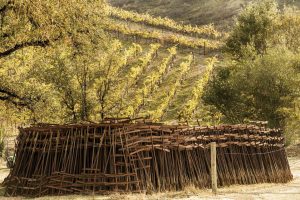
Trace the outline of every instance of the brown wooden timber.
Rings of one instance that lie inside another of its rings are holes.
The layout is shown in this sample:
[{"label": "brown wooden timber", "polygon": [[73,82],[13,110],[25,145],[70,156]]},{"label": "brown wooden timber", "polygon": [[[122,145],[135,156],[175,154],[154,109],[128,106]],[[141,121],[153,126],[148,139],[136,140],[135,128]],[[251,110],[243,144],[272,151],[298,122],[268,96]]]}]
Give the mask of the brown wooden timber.
[{"label": "brown wooden timber", "polygon": [[225,186],[235,184],[251,184],[267,182],[282,183],[290,181],[292,177],[284,147],[284,139],[282,131],[278,129],[270,129],[253,125],[224,125],[209,127],[174,125],[153,124],[149,122],[130,123],[130,119],[125,118],[120,121],[114,118],[106,119],[107,123],[73,124],[62,125],[46,124],[20,129],[15,152],[16,156],[14,166],[9,175],[4,181],[6,196],[15,196],[19,195],[36,197],[46,195],[75,194],[105,194],[113,192],[136,192],[176,190],[181,190],[186,186],[192,184],[200,188],[211,188],[210,163],[210,154],[209,147],[211,142],[215,142],[217,147],[217,166],[218,186]]}]

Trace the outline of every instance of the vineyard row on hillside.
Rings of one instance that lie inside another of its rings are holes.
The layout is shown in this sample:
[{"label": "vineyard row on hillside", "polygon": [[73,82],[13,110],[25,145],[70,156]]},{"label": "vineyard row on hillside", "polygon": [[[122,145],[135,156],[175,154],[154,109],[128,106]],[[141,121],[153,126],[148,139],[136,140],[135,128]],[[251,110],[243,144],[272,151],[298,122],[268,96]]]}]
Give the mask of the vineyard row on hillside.
[{"label": "vineyard row on hillside", "polygon": [[169,54],[162,60],[160,64],[155,67],[154,68],[145,78],[142,83],[141,87],[139,87],[135,93],[134,97],[131,102],[129,107],[131,107],[134,113],[134,115],[138,114],[140,109],[145,103],[145,99],[149,97],[155,89],[156,88],[158,87],[164,76],[168,72],[168,68],[173,64],[174,60],[174,58],[177,54],[176,47],[171,47],[173,48],[168,49]]},{"label": "vineyard row on hillside", "polygon": [[132,11],[127,11],[123,9],[110,6],[108,6],[108,8],[109,16],[128,21],[136,22],[137,23],[143,23],[148,25],[166,29],[171,31],[188,34],[195,34],[199,36],[207,35],[210,36],[217,37],[221,36],[221,33],[216,30],[212,24],[208,25],[200,26],[193,26],[189,24],[188,25],[182,24],[180,24],[173,20],[169,18],[165,17],[164,18],[160,17],[155,17],[148,14],[140,14],[136,12]]},{"label": "vineyard row on hillside", "polygon": [[[169,48],[166,52],[159,43],[154,43],[144,50],[142,48],[139,44],[133,44],[124,50],[119,57],[120,60],[116,71],[106,77],[107,80],[101,80],[104,82],[113,82],[114,84],[107,87],[108,89],[106,98],[110,101],[105,101],[103,107],[106,108],[100,112],[104,112],[106,117],[115,116],[117,112],[119,117],[126,117],[149,116],[153,119],[157,120],[161,120],[170,107],[172,101],[177,98],[176,95],[181,92],[181,86],[186,78],[188,73],[195,63],[194,62],[194,58],[192,54],[182,57],[183,59],[178,58],[179,62],[176,61],[178,56],[182,56],[177,53],[176,46]],[[151,99],[155,99],[155,105],[148,107],[151,104]],[[112,48],[122,48],[114,44]],[[116,79],[116,74],[120,74],[119,78]],[[145,110],[147,107],[150,109]],[[182,102],[184,106],[186,104]]]},{"label": "vineyard row on hillside", "polygon": [[205,39],[188,37],[183,35],[177,34],[165,34],[158,31],[154,31],[154,30],[149,31],[145,29],[142,30],[134,29],[129,28],[126,24],[117,23],[116,21],[108,20],[109,21],[102,22],[103,28],[103,29],[117,33],[119,33],[135,37],[140,37],[146,39],[154,39],[159,40],[160,44],[161,43],[167,42],[166,43],[178,44],[185,47],[194,48],[201,48],[205,47],[211,49],[216,49],[220,47],[221,46],[221,42],[214,40]]},{"label": "vineyard row on hillside", "polygon": [[216,58],[209,58],[207,61],[206,68],[204,73],[201,78],[197,81],[192,89],[190,98],[186,103],[179,113],[180,117],[186,119],[191,118],[191,117],[193,113],[196,109],[199,104],[199,103],[204,92],[204,89],[209,80],[211,73],[212,73],[215,62],[217,61]]},{"label": "vineyard row on hillside", "polygon": [[168,89],[164,94],[159,100],[159,104],[155,109],[154,111],[151,111],[151,117],[154,119],[158,120],[162,120],[162,118],[170,105],[171,101],[175,98],[176,94],[182,83],[185,78],[186,73],[187,74],[191,67],[193,61],[193,57],[192,55],[188,55],[183,62],[179,65],[178,69],[175,69],[176,73],[173,75],[174,77],[172,81],[169,85]]}]

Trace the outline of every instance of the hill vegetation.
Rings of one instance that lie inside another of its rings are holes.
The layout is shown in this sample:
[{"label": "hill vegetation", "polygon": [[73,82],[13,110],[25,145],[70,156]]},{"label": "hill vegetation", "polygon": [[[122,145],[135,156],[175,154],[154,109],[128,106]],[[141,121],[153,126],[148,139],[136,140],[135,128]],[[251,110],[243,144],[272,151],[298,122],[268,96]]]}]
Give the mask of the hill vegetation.
[{"label": "hill vegetation", "polygon": [[[0,85],[1,111],[3,118],[19,121],[34,122],[61,123],[85,121],[100,121],[107,117],[148,117],[155,120],[166,121],[181,118],[186,119],[192,117],[193,108],[197,107],[201,95],[196,95],[197,91],[194,89],[193,94],[188,93],[189,88],[203,88],[207,81],[215,59],[211,59],[210,51],[219,49],[223,43],[219,40],[222,35],[211,26],[201,26],[183,25],[170,19],[138,14],[109,6],[104,2],[93,1],[89,6],[84,6],[84,2],[77,1],[56,5],[54,0],[50,4],[37,1],[33,4],[29,1],[20,2],[7,0],[2,3],[1,8],[2,20],[1,43],[1,81]],[[208,65],[207,75],[203,78],[201,74]],[[181,109],[189,107],[189,103],[194,105],[182,114]],[[81,10],[80,17],[75,13]],[[186,99],[178,99],[183,95]]]},{"label": "hill vegetation", "polygon": [[135,11],[141,13],[148,13],[155,16],[168,17],[180,22],[202,25],[210,24],[210,23],[227,25],[233,21],[232,18],[241,11],[243,6],[247,3],[247,0],[234,0],[226,1],[212,0],[208,1],[200,0],[190,0],[186,1],[182,0],[168,0],[164,1],[156,0],[147,1],[139,0],[110,0],[109,2],[114,6],[120,7],[131,11]]},{"label": "hill vegetation", "polygon": [[279,127],[285,127],[287,134],[299,132],[300,125],[299,121],[300,113],[299,108],[300,104],[300,92],[299,87],[300,83],[299,52],[299,48],[300,20],[299,10],[290,8],[280,10],[277,4],[273,1],[264,1],[259,3],[248,6],[238,17],[237,22],[226,42],[224,49],[224,59],[222,63],[215,68],[214,76],[209,83],[204,98],[207,103],[213,105],[226,116],[225,120],[231,123],[240,123],[246,120],[257,119],[263,119],[268,121],[270,126]]},{"label": "hill vegetation", "polygon": [[[74,123],[90,121],[97,122],[109,117],[143,117],[165,122],[184,121],[190,123],[212,124],[227,123],[241,123],[248,120],[267,120],[272,127],[284,127],[290,133],[296,134],[299,129],[299,74],[300,18],[298,9],[284,8],[273,1],[268,0],[246,6],[238,16],[236,23],[227,34],[218,30],[209,22],[214,22],[221,18],[230,23],[232,17],[241,10],[246,1],[210,1],[187,1],[179,7],[180,1],[159,1],[159,6],[146,0],[142,9],[147,9],[147,5],[157,6],[157,11],[163,7],[167,11],[173,6],[179,6],[171,12],[181,9],[185,13],[179,22],[173,19],[125,10],[111,6],[104,1],[84,1],[78,0],[66,1],[52,0],[47,2],[36,0],[3,0],[0,4],[1,23],[0,36],[0,111],[3,121],[12,121],[20,123]],[[193,22],[201,25],[193,25],[180,22],[190,20],[193,13],[204,22]],[[199,2],[203,4],[201,8],[215,14],[199,17],[203,12],[199,11]],[[139,1],[129,1],[121,5],[138,5]],[[232,13],[228,17],[220,12],[221,8],[225,12]]]},{"label": "hill vegetation", "polygon": [[[108,0],[114,6],[122,8],[126,10],[135,11],[139,13],[147,13],[155,16],[168,17],[182,23],[191,24],[204,25],[212,23],[220,27],[227,29],[234,24],[234,18],[251,2],[259,2],[259,0],[212,0],[207,1],[203,0],[163,0],[165,1],[157,0],[152,0],[148,1],[142,0]],[[300,2],[292,0],[278,0],[279,6],[287,5],[300,6]]]}]

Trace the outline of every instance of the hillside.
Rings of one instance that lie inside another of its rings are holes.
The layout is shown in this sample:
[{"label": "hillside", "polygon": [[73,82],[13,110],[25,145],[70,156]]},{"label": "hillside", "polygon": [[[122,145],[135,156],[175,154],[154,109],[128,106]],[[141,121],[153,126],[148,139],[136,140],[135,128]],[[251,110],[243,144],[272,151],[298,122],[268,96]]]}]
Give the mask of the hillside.
[{"label": "hillside", "polygon": [[[122,4],[125,9],[102,3],[87,6],[80,1],[72,8],[66,1],[58,16],[56,6],[49,7],[52,11],[32,16],[28,14],[11,12],[4,18],[5,29],[0,37],[2,57],[1,62],[3,69],[0,73],[2,79],[0,87],[4,92],[0,92],[0,98],[4,99],[0,105],[0,112],[7,118],[11,118],[11,113],[19,113],[15,110],[6,113],[8,106],[3,104],[8,101],[11,107],[15,106],[22,106],[34,113],[33,117],[24,112],[25,117],[21,116],[15,118],[27,118],[37,121],[56,123],[86,121],[98,121],[110,117],[144,117],[151,118],[157,121],[170,122],[177,120],[192,120],[201,119],[208,123],[214,123],[214,119],[219,120],[221,115],[215,107],[205,104],[201,100],[212,69],[216,62],[215,57],[220,58],[220,49],[224,44],[225,33],[207,22],[217,22],[223,26],[230,22],[233,18],[242,8],[246,1],[222,1],[189,1],[182,4],[182,0],[151,2],[153,3],[138,1],[124,1]],[[177,12],[176,16],[182,20],[177,21],[173,19],[149,14],[146,11],[153,12],[164,11],[165,15]],[[182,22],[184,16],[187,21],[191,21],[192,15],[206,24],[197,25]],[[81,18],[77,18],[78,8],[85,8],[82,12],[87,13]],[[36,13],[39,9],[26,2],[26,6],[33,10],[29,13]],[[129,5],[134,5],[141,10],[145,9],[144,13],[135,12]],[[40,5],[42,8],[49,5],[45,3]],[[52,21],[56,17],[61,21]],[[37,27],[35,20],[41,24]],[[44,107],[50,108],[45,112]],[[19,7],[24,10],[24,5]],[[1,9],[13,9],[4,7]]]},{"label": "hillside", "polygon": [[[234,17],[251,1],[249,0],[208,0],[210,1],[202,0],[153,0],[149,1],[141,0],[108,0],[113,6],[117,6],[123,8],[127,10],[132,10],[136,11],[140,13],[148,13],[153,15],[165,17],[169,17],[177,21],[181,21],[185,23],[189,23],[201,25],[206,24],[213,23],[222,27],[225,27],[233,22]],[[279,0],[280,5],[287,4],[299,6],[300,2],[299,0],[294,1],[292,0]]]},{"label": "hillside", "polygon": [[[205,68],[215,61],[211,58],[222,44],[222,35],[212,25],[195,26],[182,24],[167,18],[154,17],[147,14],[139,14],[139,13],[108,6],[109,17],[106,22],[103,22],[103,29],[109,32],[113,38],[117,38],[124,43],[124,46],[130,46],[135,43],[141,46],[145,51],[138,60],[144,60],[143,63],[130,64],[124,70],[124,77],[136,70],[137,71],[125,97],[126,106],[126,110],[114,112],[126,117],[130,113],[134,116],[149,116],[153,119],[164,121],[168,121],[182,117],[186,117],[191,114],[191,110],[196,108],[201,94],[194,95],[190,92],[196,89],[200,91],[203,87],[202,79]],[[159,48],[152,50],[158,42]]]}]

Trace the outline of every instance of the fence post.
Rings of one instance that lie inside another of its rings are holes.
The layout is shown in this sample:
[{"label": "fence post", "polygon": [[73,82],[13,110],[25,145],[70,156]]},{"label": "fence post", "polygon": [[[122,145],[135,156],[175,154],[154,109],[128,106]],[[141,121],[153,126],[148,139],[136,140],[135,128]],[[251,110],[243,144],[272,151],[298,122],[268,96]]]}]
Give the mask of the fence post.
[{"label": "fence post", "polygon": [[216,142],[211,142],[211,170],[212,192],[215,194],[217,194],[217,174],[216,157]]}]

